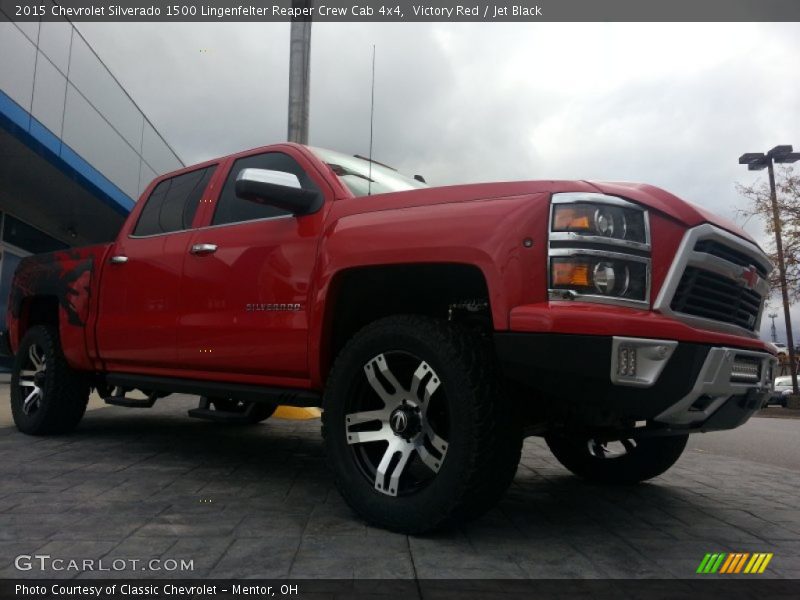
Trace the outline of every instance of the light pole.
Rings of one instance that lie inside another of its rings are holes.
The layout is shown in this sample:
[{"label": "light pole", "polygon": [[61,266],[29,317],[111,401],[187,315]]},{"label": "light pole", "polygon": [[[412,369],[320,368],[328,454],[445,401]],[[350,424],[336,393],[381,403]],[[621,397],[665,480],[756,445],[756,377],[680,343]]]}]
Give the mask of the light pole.
[{"label": "light pole", "polygon": [[775,320],[778,316],[777,313],[771,313],[767,316],[772,320],[771,327],[771,335],[773,343],[777,343],[777,336],[776,331]]},{"label": "light pole", "polygon": [[794,153],[792,145],[778,145],[766,153],[746,153],[739,157],[739,164],[747,164],[749,170],[754,171],[768,169],[769,184],[779,270],[779,274],[782,296],[791,375],[793,388],[793,395],[799,395],[795,357],[786,274],[781,233],[781,224],[777,200],[774,173],[774,163],[785,164],[795,162],[800,159],[800,153]]},{"label": "light pole", "polygon": [[[314,0],[292,0],[292,7],[296,16],[292,16],[290,35],[290,46],[289,85],[287,141],[303,144],[308,144],[309,130],[310,72],[311,14],[314,4]],[[304,14],[309,16],[300,16]]]}]

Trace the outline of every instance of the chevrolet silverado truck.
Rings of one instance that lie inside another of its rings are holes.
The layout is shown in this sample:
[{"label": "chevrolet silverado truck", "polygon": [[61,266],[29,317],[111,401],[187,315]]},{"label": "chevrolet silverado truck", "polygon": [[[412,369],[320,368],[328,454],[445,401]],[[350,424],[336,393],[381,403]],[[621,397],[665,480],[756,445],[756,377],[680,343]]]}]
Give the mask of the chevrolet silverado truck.
[{"label": "chevrolet silverado truck", "polygon": [[79,425],[92,389],[110,404],[143,409],[174,392],[199,396],[199,404],[189,416],[250,425],[268,418],[278,405],[321,406],[324,444],[337,487],[350,506],[367,521],[396,531],[419,533],[474,518],[496,504],[514,478],[524,436],[542,436],[557,460],[574,474],[597,483],[631,484],[661,475],[678,460],[691,433],[735,428],[745,422],[771,395],[775,357],[758,335],[772,265],[753,240],[733,225],[652,185],[577,181],[529,181],[433,187],[371,160],[294,144],[277,144],[218,159],[158,177],[145,191],[112,243],[28,257],[18,265],[9,302],[7,342],[15,358],[10,397],[16,427],[29,435],[64,434]]}]

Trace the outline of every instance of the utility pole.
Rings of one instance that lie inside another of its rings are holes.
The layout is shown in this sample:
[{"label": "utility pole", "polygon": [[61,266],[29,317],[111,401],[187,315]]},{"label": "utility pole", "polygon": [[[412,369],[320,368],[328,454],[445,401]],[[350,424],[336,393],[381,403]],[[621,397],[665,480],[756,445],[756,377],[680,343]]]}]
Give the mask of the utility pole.
[{"label": "utility pole", "polygon": [[773,343],[777,343],[777,336],[776,332],[775,319],[778,317],[777,313],[771,313],[767,316],[771,319],[772,322],[771,327],[771,335]]},{"label": "utility pole", "polygon": [[774,163],[793,163],[800,159],[800,153],[794,153],[792,145],[781,145],[775,147],[766,153],[745,153],[739,159],[739,164],[748,164],[748,170],[755,171],[767,168],[770,188],[770,197],[772,209],[781,289],[785,321],[790,370],[794,396],[800,395],[798,388],[797,371],[792,330],[786,271],[781,232],[781,223],[777,199],[774,172]]},{"label": "utility pole", "polygon": [[287,137],[288,141],[303,144],[308,144],[309,126],[310,76],[311,10],[314,4],[313,0],[292,0],[292,7],[297,15],[304,13],[310,16],[300,16],[292,17],[290,39],[289,89],[288,108],[288,130]]}]

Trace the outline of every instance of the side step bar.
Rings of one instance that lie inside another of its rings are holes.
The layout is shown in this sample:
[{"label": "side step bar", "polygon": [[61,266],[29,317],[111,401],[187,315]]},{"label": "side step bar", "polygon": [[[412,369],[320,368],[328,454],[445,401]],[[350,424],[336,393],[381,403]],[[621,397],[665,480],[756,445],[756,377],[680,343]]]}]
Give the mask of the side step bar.
[{"label": "side step bar", "polygon": [[103,398],[104,402],[110,405],[133,408],[151,408],[159,397],[155,394],[150,393],[146,399],[141,399],[129,398],[124,395],[116,395]]},{"label": "side step bar", "polygon": [[250,423],[249,419],[256,407],[255,403],[250,404],[244,413],[240,413],[218,410],[210,408],[210,401],[206,398],[201,398],[198,408],[188,410],[188,416],[213,421],[227,423]]},{"label": "side step bar", "polygon": [[154,392],[171,393],[182,393],[207,397],[220,397],[248,401],[298,407],[321,407],[321,395],[315,391],[303,389],[260,386],[256,385],[174,378],[118,373],[113,373],[106,376],[107,385],[118,387],[145,390],[149,391],[149,397],[155,396]]}]

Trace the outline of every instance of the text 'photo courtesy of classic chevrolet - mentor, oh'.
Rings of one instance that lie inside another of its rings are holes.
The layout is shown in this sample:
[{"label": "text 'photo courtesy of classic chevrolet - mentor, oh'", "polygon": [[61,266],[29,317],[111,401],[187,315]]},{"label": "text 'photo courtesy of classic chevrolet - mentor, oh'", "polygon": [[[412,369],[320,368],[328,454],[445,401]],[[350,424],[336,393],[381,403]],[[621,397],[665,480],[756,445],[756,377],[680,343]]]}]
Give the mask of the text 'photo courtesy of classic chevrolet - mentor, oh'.
[{"label": "text 'photo courtesy of classic chevrolet - mentor, oh'", "polygon": [[499,501],[515,475],[524,436],[543,436],[557,460],[576,475],[599,483],[630,484],[661,475],[678,460],[691,433],[735,428],[749,419],[771,396],[775,355],[757,336],[772,266],[755,242],[733,225],[652,185],[577,181],[532,181],[428,187],[421,176],[407,177],[382,164],[336,152],[294,144],[278,144],[220,158],[158,177],[147,187],[113,243],[26,257],[16,269],[9,305],[7,343],[15,357],[10,399],[16,426],[28,435],[64,434],[79,425],[92,388],[110,404],[142,409],[175,392],[201,397],[189,416],[245,425],[265,420],[278,405],[321,406],[324,444],[338,489],[351,507],[368,522],[396,531],[418,533],[476,518]]}]

